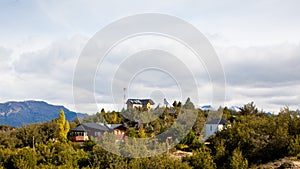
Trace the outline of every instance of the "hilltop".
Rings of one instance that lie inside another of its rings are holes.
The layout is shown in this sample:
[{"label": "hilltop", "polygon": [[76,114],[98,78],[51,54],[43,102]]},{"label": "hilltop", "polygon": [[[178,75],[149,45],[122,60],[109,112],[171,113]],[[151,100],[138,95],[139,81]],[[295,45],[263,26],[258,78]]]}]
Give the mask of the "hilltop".
[{"label": "hilltop", "polygon": [[38,101],[30,100],[28,101],[23,101],[19,102],[15,101],[11,101],[4,103],[0,103],[0,124],[4,124],[9,125],[16,127],[29,124],[32,123],[49,121],[59,116],[59,110],[62,109],[65,113],[66,119],[70,121],[74,120],[77,116],[83,118],[84,114],[71,111],[65,107],[61,105],[55,105],[47,104],[49,103],[42,101]]}]

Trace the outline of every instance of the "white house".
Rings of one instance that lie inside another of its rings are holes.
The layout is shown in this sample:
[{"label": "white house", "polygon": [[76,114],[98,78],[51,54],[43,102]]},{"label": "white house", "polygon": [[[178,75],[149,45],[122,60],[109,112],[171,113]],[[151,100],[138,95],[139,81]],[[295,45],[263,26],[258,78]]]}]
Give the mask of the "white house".
[{"label": "white house", "polygon": [[221,131],[224,127],[227,122],[225,119],[215,118],[217,119],[213,119],[207,122],[206,125],[206,135],[205,139],[207,139],[212,135],[216,135],[214,134],[218,131]]}]

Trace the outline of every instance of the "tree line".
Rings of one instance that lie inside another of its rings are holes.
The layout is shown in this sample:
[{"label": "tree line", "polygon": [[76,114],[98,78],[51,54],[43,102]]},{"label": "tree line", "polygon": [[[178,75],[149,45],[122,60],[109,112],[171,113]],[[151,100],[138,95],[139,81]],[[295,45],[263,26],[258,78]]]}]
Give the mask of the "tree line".
[{"label": "tree line", "polygon": [[[105,112],[104,108],[101,112],[84,118],[83,122],[100,122],[104,120],[108,123],[123,123],[127,125],[128,129],[126,135],[133,138],[149,138],[164,132],[169,129],[172,125],[176,125],[176,117],[182,113],[183,109],[194,109],[197,113],[197,117],[191,129],[185,137],[174,147],[167,152],[157,155],[144,158],[136,158],[124,157],[107,151],[100,145],[104,144],[110,149],[119,149],[114,152],[121,151],[131,153],[149,153],[147,149],[137,150],[130,144],[125,142],[116,144],[103,139],[102,144],[97,144],[95,140],[91,139],[85,142],[81,145],[69,141],[67,136],[70,129],[77,126],[82,120],[77,119],[73,122],[69,122],[65,119],[64,112],[61,110],[59,117],[48,122],[42,123],[36,123],[16,128],[4,125],[0,126],[0,168],[97,168],[192,168],[228,168],[237,169],[253,167],[284,157],[291,156],[300,158],[300,115],[299,111],[292,111],[287,108],[282,109],[277,115],[270,115],[258,110],[253,102],[247,104],[240,108],[240,112],[231,111],[226,107],[221,107],[216,111],[222,111],[222,117],[228,121],[229,127],[217,132],[215,136],[211,136],[208,140],[204,140],[205,136],[204,128],[208,115],[214,112],[197,109],[189,98],[184,104],[175,101],[172,108],[166,107],[157,109],[157,114],[149,115],[146,110],[139,110],[141,114],[137,113],[129,114],[124,110],[120,112]],[[193,155],[180,158],[171,157],[168,153],[172,153],[178,150],[193,152]],[[133,122],[123,117],[131,119],[146,118],[155,120],[145,123]],[[166,148],[163,143],[160,148]],[[175,132],[180,129],[175,128]]]}]

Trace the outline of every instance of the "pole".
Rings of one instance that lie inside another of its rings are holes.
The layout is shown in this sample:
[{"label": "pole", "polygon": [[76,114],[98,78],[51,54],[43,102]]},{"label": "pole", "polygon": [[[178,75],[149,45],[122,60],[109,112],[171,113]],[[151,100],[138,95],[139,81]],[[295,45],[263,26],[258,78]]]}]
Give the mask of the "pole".
[{"label": "pole", "polygon": [[32,144],[33,148],[33,151],[35,151],[35,144],[34,135],[33,137],[33,146]]}]

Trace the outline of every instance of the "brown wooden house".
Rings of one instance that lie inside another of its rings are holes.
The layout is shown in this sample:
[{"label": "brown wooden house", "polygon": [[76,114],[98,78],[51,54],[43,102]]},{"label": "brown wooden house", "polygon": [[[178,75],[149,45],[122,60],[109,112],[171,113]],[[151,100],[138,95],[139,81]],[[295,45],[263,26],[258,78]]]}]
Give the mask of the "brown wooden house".
[{"label": "brown wooden house", "polygon": [[79,124],[76,128],[72,128],[70,131],[69,135],[69,139],[74,142],[83,142],[88,140],[92,138],[92,137],[96,139],[94,140],[100,140],[103,134],[107,132],[111,132],[115,134],[116,136],[116,140],[123,140],[127,129],[123,124],[110,124],[92,123],[81,123],[83,124]]}]

